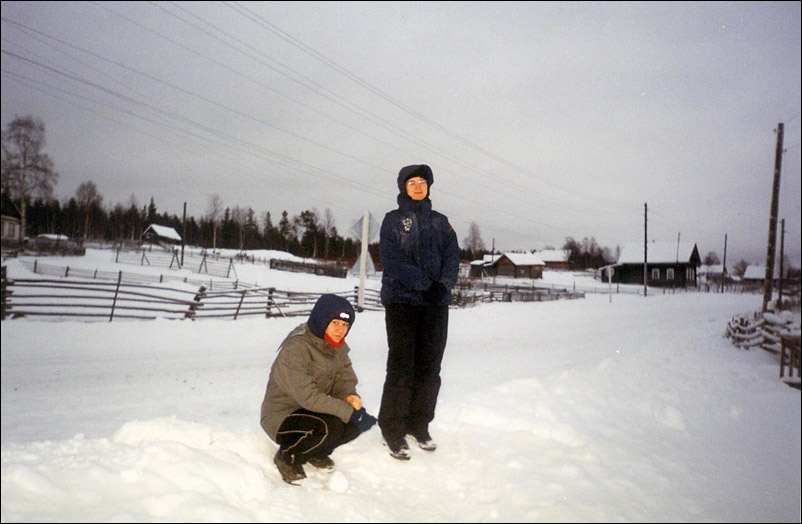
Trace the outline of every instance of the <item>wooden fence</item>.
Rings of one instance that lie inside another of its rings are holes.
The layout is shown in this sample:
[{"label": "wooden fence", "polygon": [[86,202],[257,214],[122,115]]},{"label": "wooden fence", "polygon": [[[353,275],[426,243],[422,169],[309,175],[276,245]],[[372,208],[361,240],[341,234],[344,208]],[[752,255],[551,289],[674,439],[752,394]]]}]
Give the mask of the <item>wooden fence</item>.
[{"label": "wooden fence", "polygon": [[725,335],[730,338],[735,346],[742,349],[761,348],[780,357],[780,379],[796,388],[800,388],[800,358],[799,353],[800,325],[786,314],[778,314],[770,312],[754,312],[756,313],[733,316],[728,323]]},{"label": "wooden fence", "polygon": [[[170,319],[243,318],[253,316],[263,317],[308,315],[321,293],[284,291],[273,288],[245,288],[211,291],[203,285],[197,287],[179,282],[147,284],[124,282],[120,274],[116,282],[72,278],[68,279],[2,279],[2,319],[39,316],[46,317],[75,317],[100,320],[165,318]],[[363,309],[370,310],[382,309],[377,291],[366,290]],[[345,293],[336,293],[356,304],[358,293],[354,291]]]},{"label": "wooden fence", "polygon": [[[101,271],[43,264],[37,260],[21,262],[33,273],[51,278],[19,279],[7,280],[3,266],[2,291],[2,319],[37,316],[93,319],[97,320],[166,318],[170,319],[239,318],[258,316],[264,317],[308,315],[321,293],[281,290],[274,287],[261,287],[238,281],[194,279],[184,276],[164,274],[154,275]],[[452,307],[467,307],[487,302],[540,301],[584,297],[584,293],[561,288],[504,285],[494,286],[489,284],[478,287],[457,286],[454,290]],[[363,310],[383,310],[378,290],[365,289]],[[336,293],[346,298],[357,308],[358,288],[352,291]]]}]

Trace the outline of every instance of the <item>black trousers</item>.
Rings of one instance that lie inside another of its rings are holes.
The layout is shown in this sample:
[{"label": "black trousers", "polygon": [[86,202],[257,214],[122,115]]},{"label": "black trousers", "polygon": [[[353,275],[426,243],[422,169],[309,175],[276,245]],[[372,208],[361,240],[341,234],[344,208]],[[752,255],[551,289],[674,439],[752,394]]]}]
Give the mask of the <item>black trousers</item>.
[{"label": "black trousers", "polygon": [[441,384],[440,370],[447,339],[448,323],[448,305],[416,305],[389,303],[385,305],[385,320],[389,351],[387,360],[386,375],[378,420],[379,426],[385,439],[397,439],[421,429],[428,429],[428,425],[434,418],[436,404]]},{"label": "black trousers", "polygon": [[352,423],[344,423],[336,416],[312,412],[304,409],[299,409],[286,417],[280,426],[277,435],[277,442],[280,446],[279,451],[290,464],[304,464],[309,458],[316,457],[322,458],[329,455],[337,447],[353,440],[359,435],[359,429],[357,425]]}]

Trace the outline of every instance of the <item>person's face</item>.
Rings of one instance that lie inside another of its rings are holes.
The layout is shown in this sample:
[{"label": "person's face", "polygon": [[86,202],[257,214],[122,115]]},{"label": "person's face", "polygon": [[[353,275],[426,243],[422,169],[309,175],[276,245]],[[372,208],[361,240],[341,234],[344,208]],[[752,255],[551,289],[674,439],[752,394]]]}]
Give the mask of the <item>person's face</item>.
[{"label": "person's face", "polygon": [[339,343],[343,339],[347,332],[350,324],[347,322],[337,319],[333,319],[329,324],[325,332],[326,335],[336,343]]},{"label": "person's face", "polygon": [[428,195],[428,185],[426,180],[421,177],[413,177],[406,181],[406,191],[409,197],[417,201],[423,200]]}]

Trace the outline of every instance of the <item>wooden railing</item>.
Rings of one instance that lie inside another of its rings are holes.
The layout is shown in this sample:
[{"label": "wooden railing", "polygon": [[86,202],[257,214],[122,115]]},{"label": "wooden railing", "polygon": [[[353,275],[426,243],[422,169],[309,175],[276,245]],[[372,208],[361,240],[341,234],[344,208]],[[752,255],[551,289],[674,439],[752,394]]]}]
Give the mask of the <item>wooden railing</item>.
[{"label": "wooden railing", "polygon": [[[76,317],[99,320],[165,318],[169,319],[242,318],[253,316],[271,317],[308,315],[321,293],[284,291],[273,288],[243,287],[226,289],[210,290],[203,284],[198,286],[185,282],[134,283],[124,280],[121,271],[116,281],[76,278],[74,274],[68,278],[50,279],[2,279],[2,319],[39,316],[46,317]],[[367,289],[364,296],[364,310],[377,310],[382,308],[378,291]],[[357,305],[357,289],[347,292],[337,293]]]}]

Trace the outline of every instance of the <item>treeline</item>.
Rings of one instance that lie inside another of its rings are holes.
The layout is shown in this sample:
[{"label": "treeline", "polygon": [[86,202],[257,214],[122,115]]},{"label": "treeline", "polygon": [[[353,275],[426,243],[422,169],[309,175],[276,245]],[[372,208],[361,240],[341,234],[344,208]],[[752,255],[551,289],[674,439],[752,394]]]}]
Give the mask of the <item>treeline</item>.
[{"label": "treeline", "polygon": [[562,249],[568,251],[568,261],[572,269],[597,269],[615,262],[620,254],[620,249],[616,248],[615,254],[609,248],[600,246],[594,237],[588,238],[586,237],[580,242],[571,237],[567,237]]},{"label": "treeline", "polygon": [[[315,210],[307,210],[291,217],[285,209],[276,224],[269,211],[258,217],[252,208],[224,208],[217,221],[208,216],[199,218],[160,212],[152,197],[148,206],[139,207],[134,200],[127,206],[119,204],[107,210],[98,198],[82,206],[74,196],[63,205],[57,200],[36,200],[27,204],[27,236],[34,237],[43,233],[63,234],[77,241],[138,242],[142,234],[151,223],[175,228],[186,244],[206,248],[249,250],[264,249],[285,251],[301,257],[352,262],[357,259],[360,243],[352,238],[345,238],[339,234],[328,209],[323,217]],[[379,248],[371,246],[371,253]]]},{"label": "treeline", "polygon": [[[148,206],[139,206],[133,197],[127,206],[118,203],[111,209],[104,208],[100,194],[90,199],[71,198],[63,205],[56,199],[38,199],[27,204],[27,236],[32,238],[43,233],[63,234],[77,241],[128,242],[136,244],[149,224],[157,224],[174,228],[188,245],[211,249],[255,250],[260,249],[285,251],[300,257],[342,261],[351,265],[357,258],[361,247],[358,240],[340,235],[328,208],[322,216],[315,208],[291,217],[285,209],[276,224],[270,212],[258,216],[252,208],[227,207],[219,213],[221,217],[214,219],[214,212],[199,218],[159,212],[153,197]],[[585,238],[580,242],[569,236],[561,248],[568,252],[568,261],[572,269],[598,268],[615,261],[618,255],[608,248],[599,246],[594,238]],[[461,259],[465,262],[478,259],[488,252],[479,238],[479,248],[464,238],[461,248]],[[368,245],[373,259],[380,266],[378,243]]]}]

